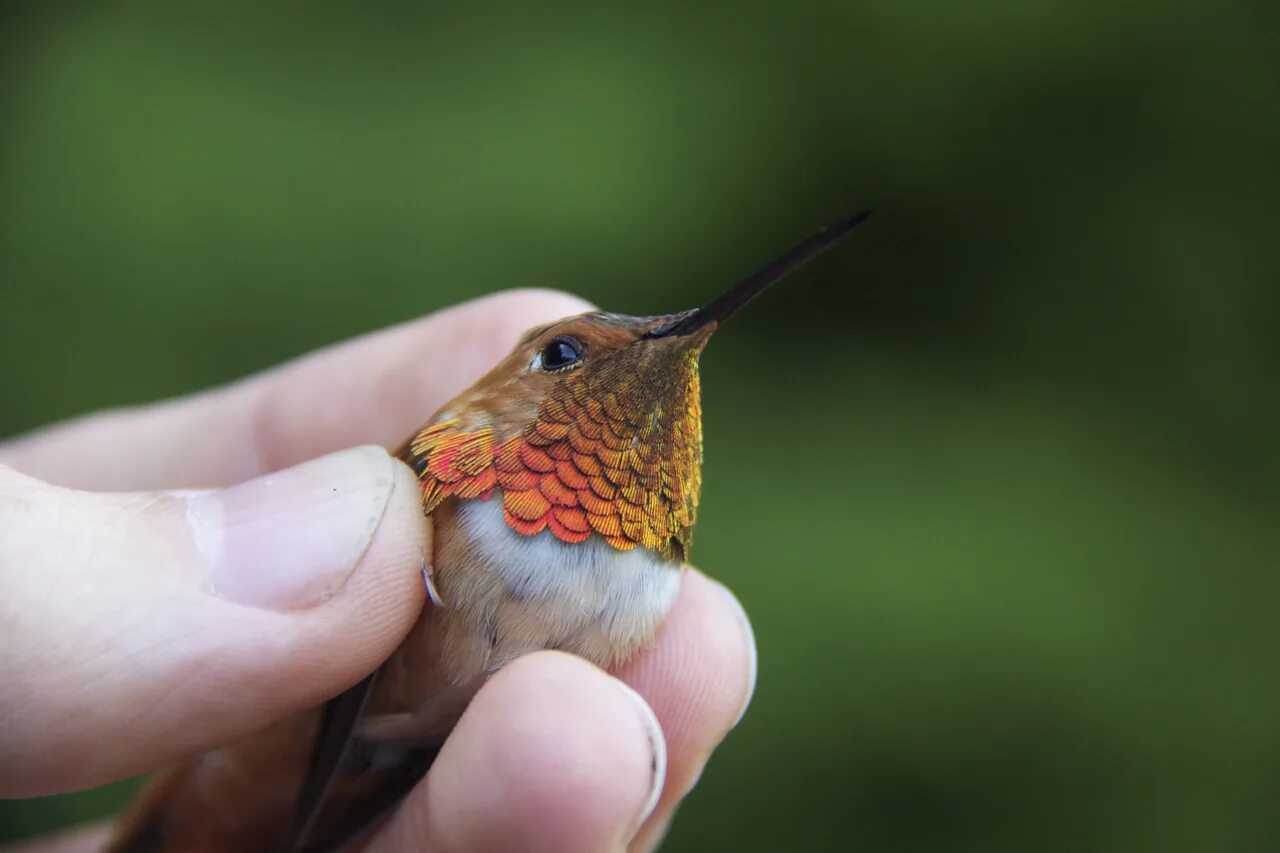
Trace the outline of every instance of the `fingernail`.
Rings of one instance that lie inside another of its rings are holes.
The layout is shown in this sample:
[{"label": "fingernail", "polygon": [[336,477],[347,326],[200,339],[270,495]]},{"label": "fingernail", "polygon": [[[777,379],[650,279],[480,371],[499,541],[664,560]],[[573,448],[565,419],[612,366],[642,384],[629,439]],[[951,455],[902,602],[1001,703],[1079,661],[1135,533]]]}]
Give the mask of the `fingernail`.
[{"label": "fingernail", "polygon": [[665,781],[667,760],[665,738],[655,714],[647,702],[632,688],[620,680],[614,678],[614,683],[627,696],[637,713],[649,743],[651,757],[649,783],[649,793],[633,825],[624,838],[631,839],[640,829],[656,807],[661,797]]},{"label": "fingernail", "polygon": [[363,555],[387,507],[394,483],[392,460],[381,447],[362,446],[329,455],[226,489],[186,497],[187,517],[196,547],[208,567],[208,587],[219,596],[241,604],[284,611],[308,608],[327,600],[339,591]]},{"label": "fingernail", "polygon": [[738,618],[743,633],[747,656],[746,690],[740,708],[729,729],[736,727],[746,713],[754,694],[758,670],[757,650],[752,626],[744,608],[735,595],[724,585],[712,578],[712,582],[725,598]]}]

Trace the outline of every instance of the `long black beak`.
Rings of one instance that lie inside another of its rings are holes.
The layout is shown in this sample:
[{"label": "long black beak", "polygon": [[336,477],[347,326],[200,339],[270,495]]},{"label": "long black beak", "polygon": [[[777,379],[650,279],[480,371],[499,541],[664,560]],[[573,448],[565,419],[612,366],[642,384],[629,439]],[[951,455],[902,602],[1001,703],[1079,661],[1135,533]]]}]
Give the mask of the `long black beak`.
[{"label": "long black beak", "polygon": [[703,307],[670,324],[651,330],[649,337],[684,336],[713,324],[717,327],[761,293],[796,270],[843,242],[855,228],[869,218],[874,211],[866,209],[825,227],[741,280]]}]

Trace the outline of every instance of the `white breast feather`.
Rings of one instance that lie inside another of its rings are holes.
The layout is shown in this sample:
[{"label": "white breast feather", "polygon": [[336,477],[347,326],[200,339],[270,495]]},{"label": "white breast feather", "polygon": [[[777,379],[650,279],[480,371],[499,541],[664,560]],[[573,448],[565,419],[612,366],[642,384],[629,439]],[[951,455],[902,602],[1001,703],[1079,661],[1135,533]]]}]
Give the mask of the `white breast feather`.
[{"label": "white breast feather", "polygon": [[[563,543],[547,530],[535,536],[522,536],[507,526],[499,500],[467,500],[459,502],[458,521],[464,536],[472,543],[473,553],[485,570],[478,573],[501,585],[504,598],[517,599],[548,613],[554,611],[556,623],[568,634],[575,630],[597,629],[614,645],[633,646],[633,640],[650,635],[672,604],[679,587],[679,567],[651,551],[638,547],[627,552],[615,549],[597,535],[579,544]],[[562,637],[548,646],[567,648]],[[537,646],[537,637],[526,639]]]}]

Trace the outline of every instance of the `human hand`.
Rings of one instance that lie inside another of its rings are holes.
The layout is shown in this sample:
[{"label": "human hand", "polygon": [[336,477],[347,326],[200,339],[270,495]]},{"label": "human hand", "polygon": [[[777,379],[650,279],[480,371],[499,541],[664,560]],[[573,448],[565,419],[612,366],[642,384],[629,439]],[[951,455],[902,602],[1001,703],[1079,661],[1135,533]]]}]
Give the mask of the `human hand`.
[{"label": "human hand", "polygon": [[[316,353],[230,386],[147,408],[98,414],[0,445],[0,766],[0,796],[33,796],[83,789],[151,770],[236,740],[277,719],[323,702],[374,669],[398,645],[424,605],[419,569],[426,542],[413,474],[374,445],[396,445],[439,405],[497,361],[527,326],[586,309],[578,299],[543,291],[517,291],[481,300]],[[737,601],[723,587],[692,569],[654,646],[612,675],[558,652],[529,655],[498,672],[474,699],[428,775],[371,841],[369,849],[597,850],[653,847],[714,749],[743,712],[754,684],[755,651],[749,627]],[[32,851],[99,849],[110,829],[97,826],[30,845]]]}]

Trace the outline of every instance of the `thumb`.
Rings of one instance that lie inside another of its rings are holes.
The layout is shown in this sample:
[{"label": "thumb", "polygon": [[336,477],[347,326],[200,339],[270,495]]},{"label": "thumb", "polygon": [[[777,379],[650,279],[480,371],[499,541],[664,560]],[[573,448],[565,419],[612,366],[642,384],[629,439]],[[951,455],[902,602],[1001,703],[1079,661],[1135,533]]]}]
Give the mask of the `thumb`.
[{"label": "thumb", "polygon": [[150,770],[188,754],[230,742],[292,712],[318,704],[368,674],[393,651],[419,614],[425,596],[419,573],[430,550],[430,527],[423,519],[412,473],[380,448],[359,446],[224,490],[195,493],[97,494],[60,489],[0,466],[0,765],[0,796],[28,796],[88,787]]}]

